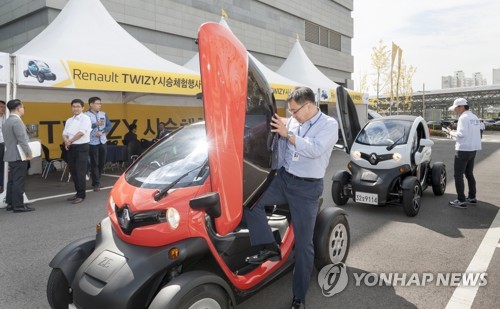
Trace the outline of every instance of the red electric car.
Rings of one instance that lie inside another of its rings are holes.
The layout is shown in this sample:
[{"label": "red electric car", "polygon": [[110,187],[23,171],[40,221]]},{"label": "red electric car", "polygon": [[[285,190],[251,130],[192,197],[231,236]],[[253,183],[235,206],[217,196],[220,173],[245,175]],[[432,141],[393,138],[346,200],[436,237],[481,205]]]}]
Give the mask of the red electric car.
[{"label": "red electric car", "polygon": [[[48,281],[47,294],[51,308],[67,308],[71,304],[78,308],[231,308],[288,269],[294,264],[294,246],[293,221],[286,205],[269,205],[269,223],[281,248],[282,260],[265,262],[260,265],[245,264],[245,257],[258,253],[259,249],[251,246],[247,229],[242,221],[243,209],[256,203],[274,176],[275,171],[271,169],[271,144],[273,139],[270,122],[276,108],[271,89],[243,46],[231,32],[219,24],[208,23],[201,26],[198,36],[205,122],[182,127],[160,140],[131,165],[119,179],[111,191],[107,203],[108,216],[98,224],[96,236],[75,241],[60,251],[49,264],[53,269]],[[315,229],[315,266],[319,269],[326,265],[346,261],[349,247],[349,227],[343,209],[324,205],[317,218]]]}]

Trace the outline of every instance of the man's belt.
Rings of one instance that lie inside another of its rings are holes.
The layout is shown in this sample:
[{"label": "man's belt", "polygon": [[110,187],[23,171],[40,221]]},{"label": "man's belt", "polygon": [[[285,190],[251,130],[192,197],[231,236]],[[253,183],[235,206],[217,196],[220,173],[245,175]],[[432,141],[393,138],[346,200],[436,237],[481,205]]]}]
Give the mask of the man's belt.
[{"label": "man's belt", "polygon": [[286,174],[290,177],[294,179],[296,179],[309,182],[314,182],[322,180],[321,178],[311,178],[299,177],[290,173],[283,168],[282,168],[285,174]]}]

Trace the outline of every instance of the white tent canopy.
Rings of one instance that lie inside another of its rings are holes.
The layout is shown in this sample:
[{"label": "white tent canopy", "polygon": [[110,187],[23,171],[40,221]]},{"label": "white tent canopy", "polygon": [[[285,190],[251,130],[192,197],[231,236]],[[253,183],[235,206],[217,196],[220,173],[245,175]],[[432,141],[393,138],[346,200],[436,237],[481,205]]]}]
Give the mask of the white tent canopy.
[{"label": "white tent canopy", "polygon": [[[175,86],[178,82],[173,80],[177,78],[191,79],[193,84],[199,85],[199,74],[160,57],[143,45],[122,28],[111,16],[99,0],[70,0],[54,21],[42,32],[23,47],[14,53],[17,58],[17,79],[19,84],[33,86],[90,89],[105,90],[181,94],[194,94],[200,91],[200,87],[190,93],[183,93],[175,90]],[[55,76],[48,74],[37,83],[35,75],[29,66],[37,63],[47,66]],[[151,83],[156,83],[156,87],[146,87]]]},{"label": "white tent canopy", "polygon": [[[307,85],[293,80],[283,76],[275,72],[268,68],[263,64],[248,51],[249,58],[251,58],[262,73],[265,77],[267,81],[271,86],[273,88],[276,99],[280,100],[284,100],[291,88],[296,86]],[[199,55],[197,52],[189,61],[184,64],[184,68],[185,67],[194,71],[199,72]],[[230,27],[229,27],[224,16],[222,15],[219,23],[231,31]]]},{"label": "white tent canopy", "polygon": [[33,55],[46,58],[69,59],[92,63],[126,67],[192,74],[193,72],[158,56],[133,37],[118,24],[108,12],[99,0],[70,0],[54,21],[41,33],[14,54],[19,55]]},{"label": "white tent canopy", "polygon": [[[302,47],[299,41],[297,40],[285,61],[277,71],[281,75],[291,79],[293,79],[305,85],[310,85],[314,91],[321,89],[322,95],[322,100],[327,100],[330,96],[330,91],[336,89],[339,85],[332,81],[317,68],[308,57]],[[327,95],[326,99],[323,95]]]},{"label": "white tent canopy", "polygon": [[285,77],[275,72],[268,68],[257,59],[249,52],[248,53],[249,57],[253,60],[256,65],[266,78],[269,83],[272,84],[288,85],[295,86],[303,86],[304,84],[295,81]]}]

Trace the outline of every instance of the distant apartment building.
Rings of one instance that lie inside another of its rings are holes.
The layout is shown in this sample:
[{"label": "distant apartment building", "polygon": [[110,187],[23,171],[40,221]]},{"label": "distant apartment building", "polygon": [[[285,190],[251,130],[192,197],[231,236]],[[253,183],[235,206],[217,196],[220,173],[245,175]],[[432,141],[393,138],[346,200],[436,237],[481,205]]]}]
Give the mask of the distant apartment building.
[{"label": "distant apartment building", "polygon": [[478,72],[474,73],[474,85],[472,86],[483,86],[487,84],[485,78],[483,78],[482,73]]},{"label": "distant apartment building", "polygon": [[492,74],[492,84],[500,84],[500,68],[496,68],[498,69],[493,69]]},{"label": "distant apartment building", "polygon": [[[473,77],[465,77],[465,73],[461,70],[455,71],[453,76],[442,76],[442,89],[453,88],[467,87],[482,86],[487,84],[487,82],[480,72],[474,73]],[[499,70],[499,78],[500,76],[500,68]]]}]

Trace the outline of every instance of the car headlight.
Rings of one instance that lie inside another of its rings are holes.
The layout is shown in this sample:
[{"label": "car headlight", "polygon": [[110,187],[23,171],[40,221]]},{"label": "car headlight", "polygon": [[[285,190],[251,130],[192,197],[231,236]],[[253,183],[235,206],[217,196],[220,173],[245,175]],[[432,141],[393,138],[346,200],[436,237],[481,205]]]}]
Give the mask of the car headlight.
[{"label": "car headlight", "polygon": [[180,218],[179,212],[174,208],[169,208],[167,211],[166,218],[167,216],[167,220],[173,229],[175,229],[179,226]]},{"label": "car headlight", "polygon": [[353,151],[352,154],[353,159],[358,160],[361,158],[361,152],[359,151]]},{"label": "car headlight", "polygon": [[399,153],[394,153],[392,157],[395,161],[400,161],[402,157],[403,156]]}]

